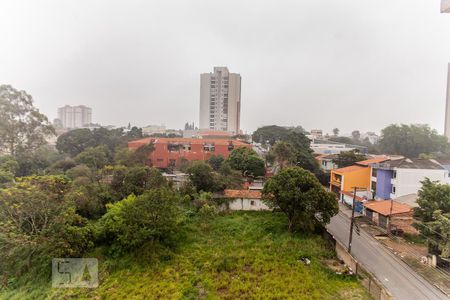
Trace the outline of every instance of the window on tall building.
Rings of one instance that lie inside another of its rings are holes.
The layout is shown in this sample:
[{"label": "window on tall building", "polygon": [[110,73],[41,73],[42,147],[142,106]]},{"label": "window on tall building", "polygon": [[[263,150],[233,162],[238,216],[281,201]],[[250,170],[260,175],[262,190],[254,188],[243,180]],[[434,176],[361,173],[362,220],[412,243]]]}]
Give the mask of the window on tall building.
[{"label": "window on tall building", "polygon": [[377,169],[373,168],[372,169],[372,177],[377,177]]}]

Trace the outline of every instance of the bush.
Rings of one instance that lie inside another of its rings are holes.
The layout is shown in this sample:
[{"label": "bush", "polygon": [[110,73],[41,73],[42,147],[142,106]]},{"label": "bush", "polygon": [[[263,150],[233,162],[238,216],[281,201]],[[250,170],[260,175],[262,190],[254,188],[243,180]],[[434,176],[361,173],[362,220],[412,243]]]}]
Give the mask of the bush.
[{"label": "bush", "polygon": [[147,191],[143,195],[139,196],[131,195],[124,199],[114,204],[107,205],[108,212],[100,219],[98,226],[99,241],[112,245],[111,251],[117,253],[122,253],[131,251],[141,247],[147,243],[161,243],[165,245],[170,245],[173,241],[179,228],[180,214],[180,199],[173,191],[166,188],[160,188]]},{"label": "bush", "polygon": [[18,183],[9,188],[0,190],[0,262],[0,272],[5,274],[27,272],[37,263],[46,261],[51,257],[78,257],[92,245],[92,231],[85,219],[77,215],[73,203],[65,199],[64,195],[69,183],[65,177],[59,176],[36,176],[18,179]]}]

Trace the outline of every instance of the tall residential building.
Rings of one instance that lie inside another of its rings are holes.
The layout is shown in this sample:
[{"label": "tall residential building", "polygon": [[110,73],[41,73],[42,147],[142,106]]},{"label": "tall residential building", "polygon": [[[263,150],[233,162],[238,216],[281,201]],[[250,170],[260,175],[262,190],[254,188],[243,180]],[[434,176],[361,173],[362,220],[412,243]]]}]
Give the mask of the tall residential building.
[{"label": "tall residential building", "polygon": [[217,131],[226,131],[235,134],[240,134],[240,117],[241,95],[241,75],[234,73],[230,73],[227,67],[214,67],[214,72],[201,74],[200,99],[200,129],[207,129]]},{"label": "tall residential building", "polygon": [[449,62],[448,69],[447,88],[446,103],[445,122],[445,135],[450,141],[450,64]]},{"label": "tall residential building", "polygon": [[61,123],[63,128],[80,128],[92,123],[92,109],[83,105],[75,106],[71,106],[67,105],[58,109],[58,118]]}]

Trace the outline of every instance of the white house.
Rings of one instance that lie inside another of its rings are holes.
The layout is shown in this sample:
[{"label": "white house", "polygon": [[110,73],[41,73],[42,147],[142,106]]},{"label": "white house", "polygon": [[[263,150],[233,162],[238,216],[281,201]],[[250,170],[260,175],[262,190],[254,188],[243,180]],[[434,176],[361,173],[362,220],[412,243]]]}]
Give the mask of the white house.
[{"label": "white house", "polygon": [[[450,183],[449,176],[449,171],[437,161],[429,159],[411,159],[405,158],[403,159],[395,160],[372,165],[373,170],[372,175],[372,186],[376,186],[375,190],[377,199],[395,199],[406,195],[415,194],[422,188],[422,181],[428,178],[432,181],[437,181],[441,183]],[[376,174],[376,181],[374,181],[374,174]]]},{"label": "white house", "polygon": [[261,200],[261,192],[257,190],[230,190],[228,189],[224,191],[222,198],[229,199],[229,203],[228,201],[227,204],[224,204],[224,209],[236,210],[251,211],[272,210]]},{"label": "white house", "polygon": [[438,181],[441,183],[448,183],[449,176],[448,175],[448,171],[438,163],[432,160],[414,160],[406,159],[403,163],[396,167],[395,167],[391,181],[392,185],[391,196],[392,199],[407,195],[417,193],[422,187],[421,181],[428,177],[432,181]]},{"label": "white house", "polygon": [[334,163],[334,161],[337,157],[337,155],[335,154],[321,154],[315,157],[315,158],[319,163],[320,166],[322,170],[326,172],[330,172],[330,171],[338,168],[338,165]]}]

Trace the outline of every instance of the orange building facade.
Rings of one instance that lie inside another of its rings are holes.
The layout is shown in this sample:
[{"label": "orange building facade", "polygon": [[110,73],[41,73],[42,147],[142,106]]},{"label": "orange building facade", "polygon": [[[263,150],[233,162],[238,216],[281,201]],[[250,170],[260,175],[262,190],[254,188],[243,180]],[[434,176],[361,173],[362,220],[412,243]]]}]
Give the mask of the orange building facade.
[{"label": "orange building facade", "polygon": [[133,150],[150,143],[153,143],[155,150],[150,154],[149,159],[151,163],[154,167],[165,169],[171,167],[175,167],[179,161],[183,158],[189,161],[200,160],[204,161],[209,159],[212,155],[226,157],[235,149],[240,147],[253,148],[250,144],[241,141],[228,139],[204,139],[182,138],[144,138],[144,139],[128,142],[128,149]]},{"label": "orange building facade", "polygon": [[372,191],[371,183],[372,169],[371,165],[376,163],[380,163],[389,160],[386,156],[379,156],[370,159],[358,162],[351,166],[332,170],[330,177],[330,191],[334,192],[338,198],[341,198],[341,194],[345,194],[347,192],[353,192],[354,187],[357,187],[359,190],[364,189],[368,192]]}]

